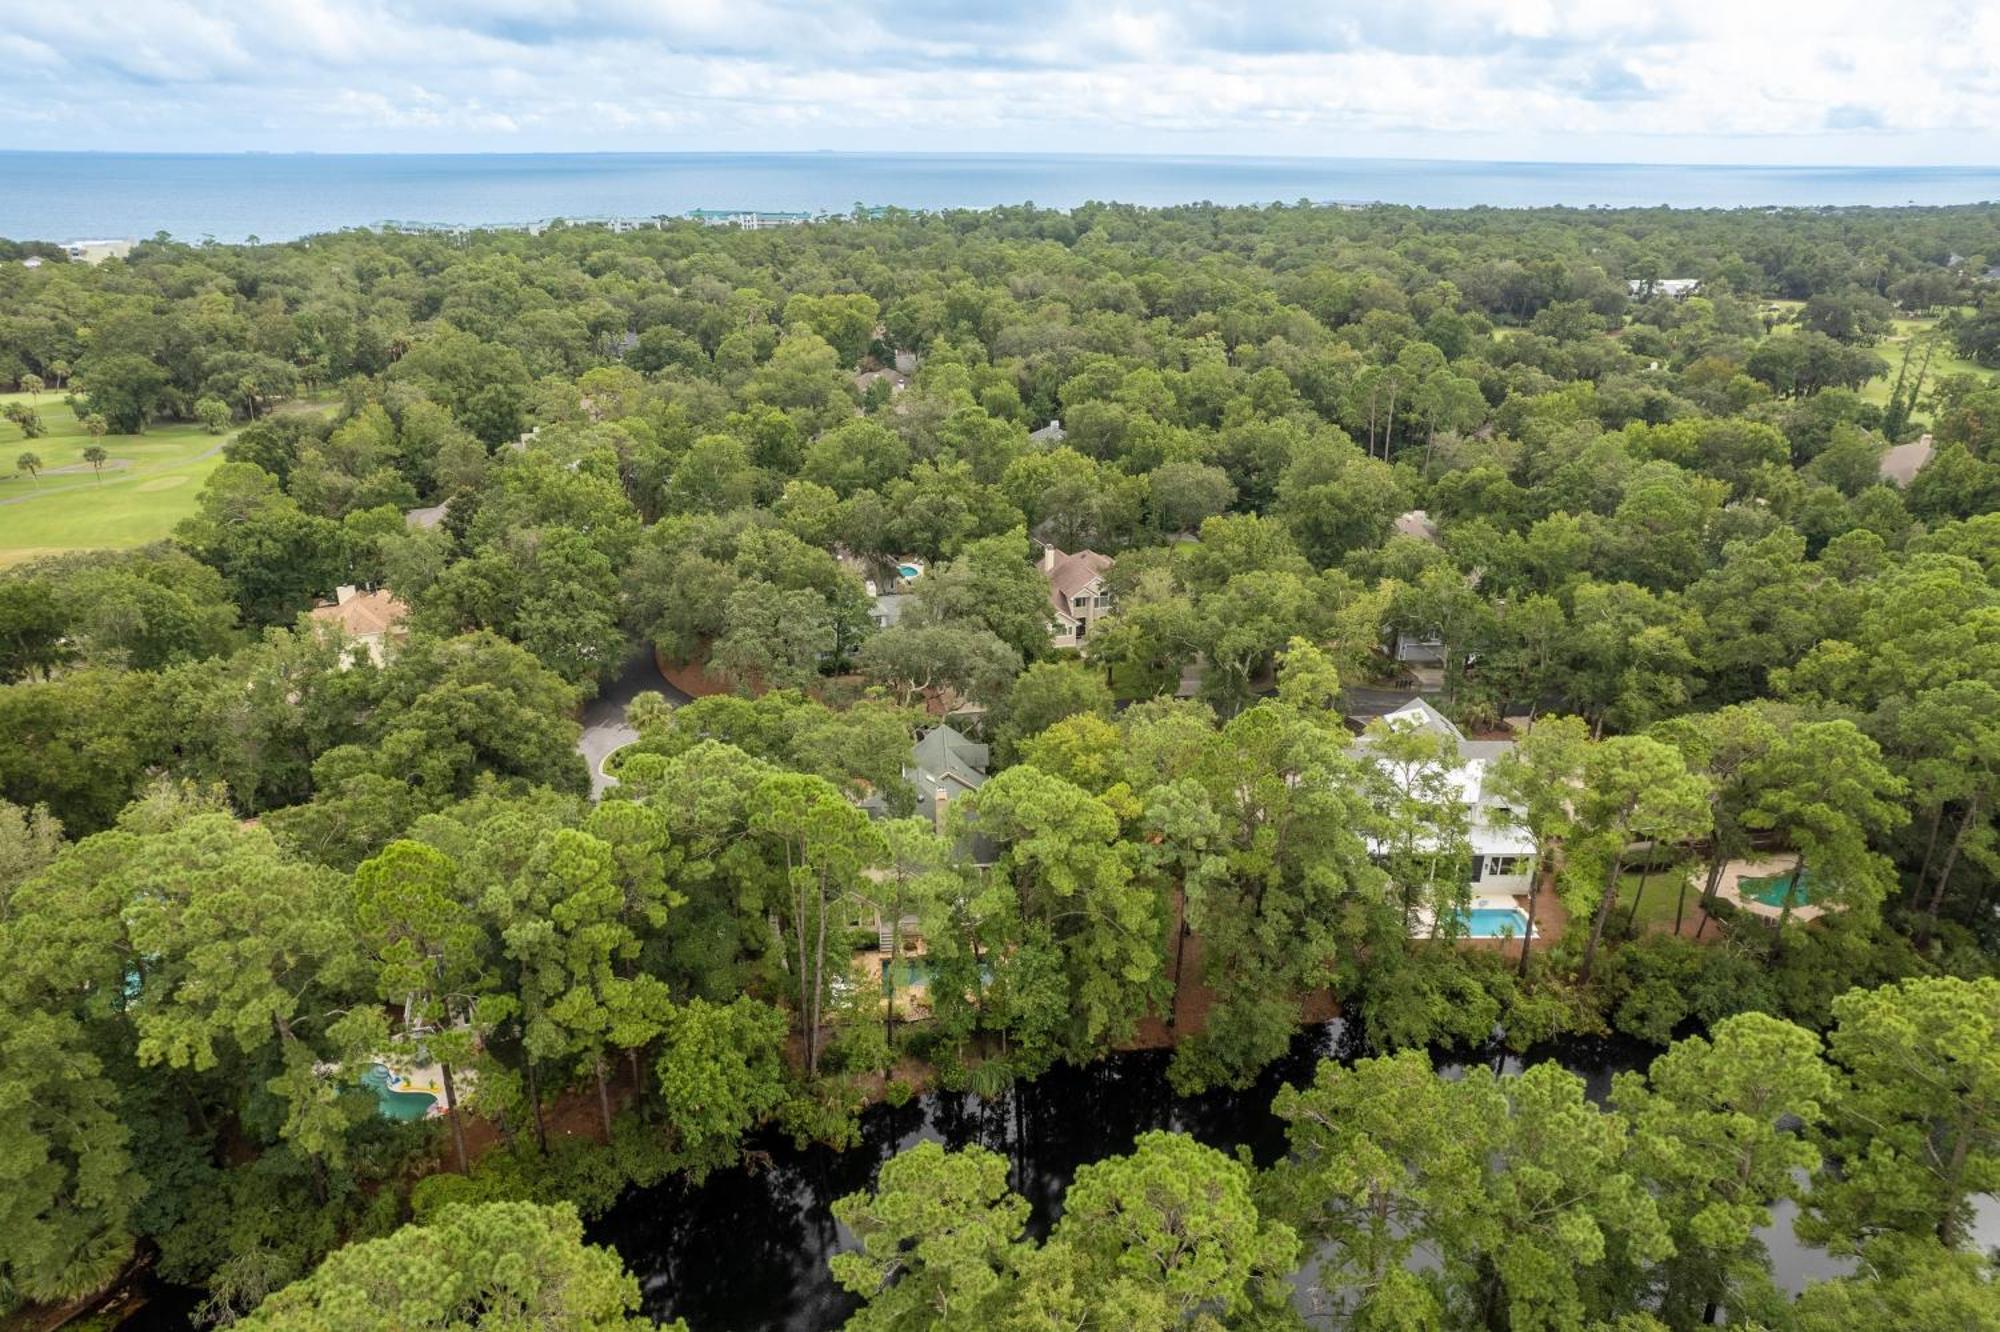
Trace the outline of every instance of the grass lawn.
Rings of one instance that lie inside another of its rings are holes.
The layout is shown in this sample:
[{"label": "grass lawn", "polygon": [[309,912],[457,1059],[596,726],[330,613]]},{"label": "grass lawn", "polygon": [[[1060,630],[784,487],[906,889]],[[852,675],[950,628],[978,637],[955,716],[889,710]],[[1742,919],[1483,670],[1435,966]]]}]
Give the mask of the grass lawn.
[{"label": "grass lawn", "polygon": [[[0,394],[0,403],[23,402],[37,409],[48,434],[28,441],[12,422],[0,422],[0,567],[70,550],[135,547],[168,536],[176,523],[193,512],[204,478],[222,462],[221,448],[230,435],[210,435],[199,424],[158,424],[142,435],[106,435],[101,442],[111,457],[100,477],[84,462],[81,452],[93,442],[58,392]],[[40,456],[44,469],[35,480],[15,468],[15,460],[26,451]]]},{"label": "grass lawn", "polygon": [[[1890,365],[1887,374],[1863,386],[1859,395],[1870,403],[1886,406],[1901,362],[1904,348],[1912,336],[1934,327],[1937,319],[1927,318],[1897,318],[1892,321],[1894,331],[1877,345],[1875,351]],[[1989,379],[1992,375],[1991,371],[1957,355],[1948,340],[1940,340],[1931,359],[1925,382],[1926,390],[1942,376],[1954,374],[1969,374]],[[1928,425],[1931,413],[1920,408],[1911,418]],[[1914,375],[1923,355],[1920,349],[1913,357],[1910,371]]]},{"label": "grass lawn", "polygon": [[[1625,873],[1621,878],[1615,918],[1621,927],[1637,899],[1639,907],[1635,930],[1642,933],[1654,930],[1672,932],[1680,882],[1698,877],[1700,867],[1694,862],[1682,862],[1647,875],[1643,898],[1637,897],[1641,876],[1636,871]],[[1700,893],[1700,882],[1690,882],[1685,922],[1698,920],[1700,914],[1696,908]]]}]

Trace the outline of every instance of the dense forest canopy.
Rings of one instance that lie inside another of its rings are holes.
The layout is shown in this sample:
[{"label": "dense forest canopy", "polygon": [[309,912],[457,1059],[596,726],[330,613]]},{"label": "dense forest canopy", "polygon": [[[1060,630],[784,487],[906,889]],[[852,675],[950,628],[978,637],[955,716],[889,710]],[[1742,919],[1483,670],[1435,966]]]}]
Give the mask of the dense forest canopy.
[{"label": "dense forest canopy", "polygon": [[[283,245],[146,244],[102,265],[0,244],[0,430],[38,437],[37,401],[66,400],[97,437],[198,420],[228,437],[189,517],[153,545],[45,556],[0,575],[0,1309],[88,1299],[139,1261],[208,1293],[205,1316],[276,1328],[627,1323],[638,1288],[580,1227],[630,1185],[735,1167],[755,1132],[851,1146],[864,1105],[931,1085],[980,1093],[1140,1042],[1172,1045],[1176,1088],[1244,1087],[1331,1001],[1371,1054],[1279,1096],[1290,1152],[1267,1170],[1169,1133],[1080,1172],[1053,1231],[1030,1239],[1003,1160],[981,1150],[909,1152],[836,1210],[855,1242],[834,1264],[862,1327],[1289,1327],[1308,1258],[1323,1326],[1425,1328],[1952,1327],[2000,1325],[1989,1265],[1970,1249],[1972,1208],[2000,1184],[2000,842],[2000,209],[1546,210],[1097,206],[870,216],[758,231],[700,225],[318,236]],[[1599,1105],[1555,1065],[1446,1081],[1423,1052],[1612,1031],[1664,1047]],[[1476,770],[1498,823],[1539,852],[1522,891],[1533,938],[1464,939],[1482,865],[1461,785]],[[1757,1229],[1789,1198],[1809,1239],[1861,1262],[1793,1302],[1775,1291]],[[582,710],[632,672],[635,649],[698,698],[639,692],[605,772],[580,742]],[[446,1116],[397,1123],[357,1077],[369,1064],[436,1070]],[[1767,914],[1731,885],[1764,860],[1782,865]],[[1434,725],[1365,720],[1418,693]],[[389,618],[330,627],[356,589]]]}]

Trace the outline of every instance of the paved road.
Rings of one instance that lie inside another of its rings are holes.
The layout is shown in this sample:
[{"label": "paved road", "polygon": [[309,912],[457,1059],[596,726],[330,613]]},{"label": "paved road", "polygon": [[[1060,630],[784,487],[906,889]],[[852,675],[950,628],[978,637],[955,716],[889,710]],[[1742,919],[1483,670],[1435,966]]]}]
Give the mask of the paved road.
[{"label": "paved road", "polygon": [[659,674],[650,646],[635,651],[618,674],[585,709],[582,719],[583,730],[577,746],[590,768],[592,798],[596,798],[616,782],[601,771],[604,759],[615,750],[637,739],[637,731],[624,721],[625,709],[635,695],[650,690],[663,694],[671,705],[679,706],[692,700]]}]

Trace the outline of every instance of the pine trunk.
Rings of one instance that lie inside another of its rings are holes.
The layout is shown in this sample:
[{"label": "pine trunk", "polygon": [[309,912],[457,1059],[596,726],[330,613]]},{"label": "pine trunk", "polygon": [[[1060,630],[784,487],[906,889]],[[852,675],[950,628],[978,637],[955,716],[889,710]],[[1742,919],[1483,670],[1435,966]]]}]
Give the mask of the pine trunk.
[{"label": "pine trunk", "polygon": [[[1530,953],[1535,932],[1536,908],[1546,867],[1538,862],[1531,878],[1527,910],[1529,921],[1527,932],[1523,935],[1521,953],[1517,967],[1517,974],[1524,978],[1528,975]],[[1550,854],[1548,848],[1544,848],[1543,855]]]},{"label": "pine trunk", "polygon": [[1640,879],[1628,917],[1627,930],[1628,935],[1632,934],[1636,927],[1636,920],[1650,876],[1651,868],[1651,860],[1653,848],[1649,847],[1648,859],[1642,870]]},{"label": "pine trunk", "polygon": [[1941,909],[1959,854],[1968,831],[1980,815],[1980,794],[1975,793],[1949,847],[1936,884],[1926,908],[1924,921],[1920,928],[1919,944],[1928,944],[1937,924]]},{"label": "pine trunk", "polygon": [[459,1113],[452,1066],[447,1062],[440,1063],[448,1117],[450,1121],[458,1167],[461,1174],[469,1174],[469,1164],[463,1124]]},{"label": "pine trunk", "polygon": [[539,1149],[544,1155],[547,1151],[547,1136],[534,1060],[530,1055],[525,1057],[525,1075]]},{"label": "pine trunk", "polygon": [[1703,913],[1703,918],[1697,929],[1696,940],[1701,939],[1712,917],[1712,907],[1718,893],[1720,881],[1725,865],[1718,850],[1710,863],[1700,906]]},{"label": "pine trunk", "polygon": [[1578,978],[1586,982],[1590,979],[1595,957],[1606,923],[1615,904],[1618,879],[1622,872],[1622,851],[1613,857],[1599,905],[1594,915],[1592,929],[1588,939]]},{"label": "pine trunk", "polygon": [[1186,889],[1184,878],[1177,890],[1176,931],[1176,942],[1171,1006],[1167,1017],[1166,1026],[1171,1030],[1176,1027],[1182,985],[1185,948],[1188,932],[1186,917]]}]

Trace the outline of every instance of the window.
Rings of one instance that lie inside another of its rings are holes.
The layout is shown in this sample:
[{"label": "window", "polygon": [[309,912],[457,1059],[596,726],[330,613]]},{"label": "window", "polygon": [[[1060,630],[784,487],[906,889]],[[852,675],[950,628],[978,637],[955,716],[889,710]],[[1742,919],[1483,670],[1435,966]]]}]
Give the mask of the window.
[{"label": "window", "polygon": [[1486,873],[1496,877],[1518,876],[1528,872],[1531,857],[1510,855],[1486,857]]}]

